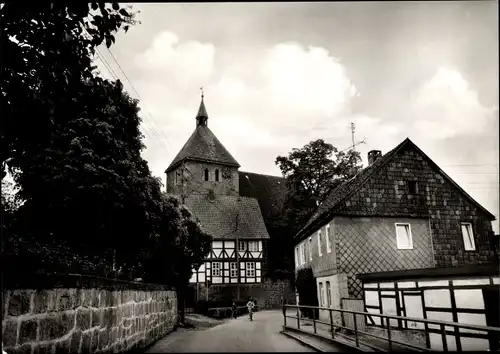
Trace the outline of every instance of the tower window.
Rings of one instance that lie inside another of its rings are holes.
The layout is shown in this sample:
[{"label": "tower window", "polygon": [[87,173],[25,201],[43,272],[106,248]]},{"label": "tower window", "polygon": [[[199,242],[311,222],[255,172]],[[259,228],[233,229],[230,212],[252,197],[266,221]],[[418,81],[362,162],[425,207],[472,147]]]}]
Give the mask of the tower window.
[{"label": "tower window", "polygon": [[207,181],[209,180],[209,171],[210,170],[206,169],[204,171],[204,180]]},{"label": "tower window", "polygon": [[217,181],[218,183],[219,179],[219,171],[217,168],[215,171],[215,181]]}]

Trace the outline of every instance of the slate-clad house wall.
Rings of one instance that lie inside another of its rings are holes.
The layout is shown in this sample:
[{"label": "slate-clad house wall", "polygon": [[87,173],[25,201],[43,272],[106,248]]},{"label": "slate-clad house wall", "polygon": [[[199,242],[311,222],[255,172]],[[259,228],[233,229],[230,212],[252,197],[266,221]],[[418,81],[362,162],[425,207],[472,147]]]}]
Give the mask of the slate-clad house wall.
[{"label": "slate-clad house wall", "polygon": [[[356,274],[407,269],[439,267],[497,262],[490,236],[493,216],[457,185],[410,140],[407,139],[382,157],[379,151],[370,152],[371,164],[352,179],[344,183],[331,193],[306,225],[296,236],[296,245],[295,255],[297,268],[311,264],[318,283],[320,303],[327,304],[335,294],[329,295],[326,278],[334,274],[348,274],[348,295],[359,298],[361,294],[361,283],[356,279]],[[401,249],[397,246],[396,223],[408,224],[412,235],[411,249]],[[463,222],[471,224],[474,248],[467,251],[461,227]]]}]

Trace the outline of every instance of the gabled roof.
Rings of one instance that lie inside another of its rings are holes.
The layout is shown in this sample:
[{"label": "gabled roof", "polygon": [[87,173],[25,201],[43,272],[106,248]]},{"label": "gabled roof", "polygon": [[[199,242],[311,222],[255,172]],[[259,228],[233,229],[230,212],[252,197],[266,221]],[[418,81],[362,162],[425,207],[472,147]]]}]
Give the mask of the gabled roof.
[{"label": "gabled roof", "polygon": [[230,196],[217,196],[212,200],[206,195],[191,195],[185,198],[185,204],[199,221],[203,230],[212,235],[214,239],[233,239],[237,238],[246,239],[267,239],[269,236],[257,200],[253,198]]},{"label": "gabled roof", "polygon": [[355,176],[351,179],[343,183],[332,191],[312,216],[303,228],[299,231],[295,237],[300,238],[304,233],[313,231],[318,228],[325,222],[335,214],[336,209],[342,202],[348,198],[366,183],[373,174],[379,170],[385,165],[402,149],[406,147],[411,146],[429,162],[429,164],[441,173],[449,183],[454,186],[475,205],[482,210],[494,221],[496,217],[483,207],[468,194],[430,159],[425,153],[408,138],[407,138],[393,149],[377,159],[372,165],[368,166],[362,170]]},{"label": "gabled roof", "polygon": [[281,216],[286,198],[288,193],[287,180],[282,177],[239,171],[239,190],[240,196],[255,198],[258,200],[262,213],[263,217],[266,222],[271,219]]}]

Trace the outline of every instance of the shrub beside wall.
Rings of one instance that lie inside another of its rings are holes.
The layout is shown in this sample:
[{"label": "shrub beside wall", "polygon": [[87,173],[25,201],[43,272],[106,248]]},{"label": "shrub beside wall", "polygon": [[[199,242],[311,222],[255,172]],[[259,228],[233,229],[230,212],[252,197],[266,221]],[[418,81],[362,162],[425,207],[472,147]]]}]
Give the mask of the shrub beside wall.
[{"label": "shrub beside wall", "polygon": [[146,347],[172,331],[177,323],[177,299],[175,290],[171,287],[159,285],[118,281],[108,279],[87,277],[78,275],[50,276],[35,275],[28,279],[4,284],[3,299],[2,333],[3,349],[9,353],[67,353],[122,352]]}]

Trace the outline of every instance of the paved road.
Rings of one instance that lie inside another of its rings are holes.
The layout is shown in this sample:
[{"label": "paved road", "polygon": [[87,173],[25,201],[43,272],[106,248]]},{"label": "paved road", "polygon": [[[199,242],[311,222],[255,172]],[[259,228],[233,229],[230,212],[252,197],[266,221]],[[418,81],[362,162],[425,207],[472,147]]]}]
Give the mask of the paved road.
[{"label": "paved road", "polygon": [[161,340],[148,350],[148,353],[193,352],[315,352],[313,350],[300,344],[300,343],[279,333],[283,325],[282,311],[260,311],[254,314],[254,318],[252,322],[249,321],[248,316],[242,316],[236,319],[232,319],[218,326],[202,330],[181,330],[171,333]]}]

